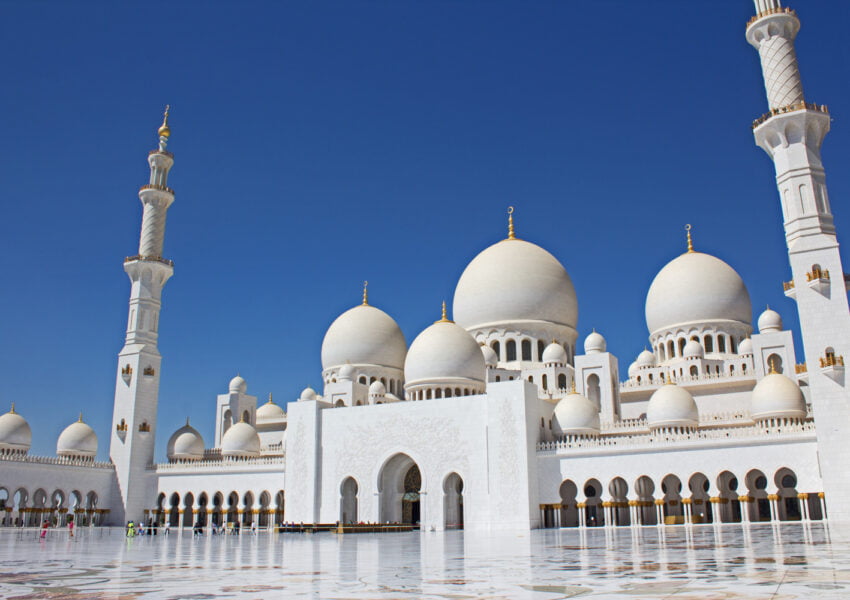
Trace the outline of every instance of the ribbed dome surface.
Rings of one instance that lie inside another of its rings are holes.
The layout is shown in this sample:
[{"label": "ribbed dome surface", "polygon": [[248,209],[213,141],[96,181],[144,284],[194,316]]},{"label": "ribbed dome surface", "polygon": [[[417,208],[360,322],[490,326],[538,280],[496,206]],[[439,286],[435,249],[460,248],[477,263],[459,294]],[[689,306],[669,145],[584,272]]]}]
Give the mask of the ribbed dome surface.
[{"label": "ribbed dome surface", "polygon": [[735,321],[749,325],[752,317],[750,297],[742,279],[732,267],[714,256],[697,252],[688,252],[672,260],[660,271],[651,284],[647,297],[645,310],[647,326],[651,334],[680,325],[724,321]]},{"label": "ribbed dome surface", "polygon": [[557,259],[541,247],[523,240],[504,240],[485,249],[471,261],[462,274],[455,290],[453,314],[456,322],[464,328],[469,329],[496,323],[531,321],[542,321],[556,323],[574,328],[577,322],[578,310],[575,291],[569,275]]},{"label": "ribbed dome surface", "polygon": [[336,319],[327,330],[322,346],[321,354],[323,370],[349,363],[355,364],[375,365],[403,369],[407,348],[405,339],[401,330],[395,321],[384,311],[368,305],[359,305],[345,312]]}]

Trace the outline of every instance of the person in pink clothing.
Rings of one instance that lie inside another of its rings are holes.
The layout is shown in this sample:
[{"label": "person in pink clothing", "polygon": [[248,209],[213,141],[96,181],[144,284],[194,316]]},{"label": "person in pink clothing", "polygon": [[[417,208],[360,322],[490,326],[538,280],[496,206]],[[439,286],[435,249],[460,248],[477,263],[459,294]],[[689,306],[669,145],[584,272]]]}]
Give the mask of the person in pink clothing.
[{"label": "person in pink clothing", "polygon": [[69,537],[73,538],[74,536],[74,522],[73,518],[72,518],[68,520],[68,525]]},{"label": "person in pink clothing", "polygon": [[49,526],[49,521],[45,519],[42,523],[41,527],[41,531],[40,538],[45,540]]}]

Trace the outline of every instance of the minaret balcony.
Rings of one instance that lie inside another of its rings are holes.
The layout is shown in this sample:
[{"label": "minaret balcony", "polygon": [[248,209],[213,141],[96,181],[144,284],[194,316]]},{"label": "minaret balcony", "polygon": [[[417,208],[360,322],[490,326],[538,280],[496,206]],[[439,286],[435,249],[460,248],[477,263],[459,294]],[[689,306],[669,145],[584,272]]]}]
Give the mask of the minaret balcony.
[{"label": "minaret balcony", "polygon": [[820,368],[821,372],[835,381],[843,385],[844,374],[845,368],[844,363],[844,359],[842,355],[836,355],[833,353],[828,351],[824,357],[820,357],[819,360]]},{"label": "minaret balcony", "polygon": [[823,294],[829,290],[830,284],[830,275],[828,270],[823,270],[815,266],[811,271],[806,273],[807,286]]},{"label": "minaret balcony", "polygon": [[166,265],[170,267],[175,266],[173,261],[159,256],[145,255],[134,255],[136,256],[125,257],[124,263],[127,263],[137,261],[158,262]]},{"label": "minaret balcony", "polygon": [[779,14],[788,14],[796,17],[796,13],[794,10],[787,7],[776,7],[760,12],[756,15],[750,18],[746,25],[747,28],[756,21],[762,18],[770,15]]},{"label": "minaret balcony", "polygon": [[795,299],[796,297],[796,293],[795,282],[793,280],[784,282],[783,283],[784,294],[788,297]]},{"label": "minaret balcony", "polygon": [[800,102],[777,108],[772,109],[757,119],[753,121],[752,129],[755,129],[767,121],[772,117],[782,114],[804,110],[809,110],[827,115],[830,114],[827,105],[819,105],[814,103]]},{"label": "minaret balcony", "polygon": [[147,190],[152,190],[163,191],[174,195],[174,190],[166,186],[155,184],[146,184],[140,187],[140,191]]}]

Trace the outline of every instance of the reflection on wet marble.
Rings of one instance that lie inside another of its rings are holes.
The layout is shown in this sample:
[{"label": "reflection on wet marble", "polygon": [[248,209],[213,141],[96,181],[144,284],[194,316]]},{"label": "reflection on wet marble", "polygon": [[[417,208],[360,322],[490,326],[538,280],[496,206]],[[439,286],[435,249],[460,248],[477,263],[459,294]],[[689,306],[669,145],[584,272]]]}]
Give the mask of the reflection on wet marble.
[{"label": "reflection on wet marble", "polygon": [[749,599],[850,598],[850,540],[841,540],[823,524],[786,523],[779,525],[713,525],[580,530],[575,529],[541,530],[524,533],[476,534],[470,532],[366,534],[270,534],[194,538],[187,533],[125,539],[120,530],[83,530],[72,540],[63,532],[54,532],[42,542],[35,532],[0,531],[0,597],[19,600],[146,599],[282,598],[367,599],[381,598],[516,599],[553,600],[561,598],[715,600]]}]

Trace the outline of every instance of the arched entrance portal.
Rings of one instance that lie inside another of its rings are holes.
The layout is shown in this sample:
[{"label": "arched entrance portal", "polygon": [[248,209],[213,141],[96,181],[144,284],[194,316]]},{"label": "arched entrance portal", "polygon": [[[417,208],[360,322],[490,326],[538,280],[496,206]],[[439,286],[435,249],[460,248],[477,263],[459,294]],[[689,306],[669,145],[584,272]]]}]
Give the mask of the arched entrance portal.
[{"label": "arched entrance portal", "polygon": [[412,458],[405,454],[396,454],[386,462],[380,473],[378,485],[380,497],[380,519],[382,523],[401,523],[418,525],[421,517],[420,500],[420,492],[422,485],[422,478],[419,468]]},{"label": "arched entrance portal", "polygon": [[357,501],[358,486],[353,477],[347,477],[343,482],[340,490],[341,494],[340,505],[340,523],[347,524],[357,523],[358,519],[358,499]]},{"label": "arched entrance portal", "polygon": [[444,508],[445,520],[444,525],[446,529],[463,529],[463,480],[458,474],[453,472],[445,479],[443,487],[444,493]]}]

